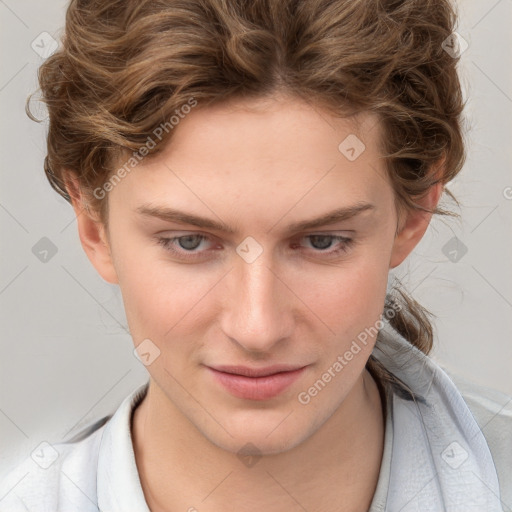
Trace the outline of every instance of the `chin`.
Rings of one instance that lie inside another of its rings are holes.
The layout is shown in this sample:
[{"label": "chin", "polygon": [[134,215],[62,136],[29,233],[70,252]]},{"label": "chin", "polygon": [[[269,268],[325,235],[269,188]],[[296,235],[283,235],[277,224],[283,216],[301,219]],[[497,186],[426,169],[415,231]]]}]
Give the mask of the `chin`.
[{"label": "chin", "polygon": [[217,446],[224,450],[232,453],[241,459],[249,456],[256,457],[281,454],[293,449],[301,443],[302,439],[278,438],[271,440],[266,437],[266,434],[251,436],[246,434],[239,437],[216,439],[209,439]]},{"label": "chin", "polygon": [[[294,421],[288,421],[294,414],[290,414],[289,418],[283,420],[289,413],[279,415],[278,421],[273,417],[264,421],[262,418],[247,419],[242,422],[230,422],[225,431],[218,432],[203,433],[211,442],[220,448],[240,456],[249,455],[257,456],[266,455],[273,455],[289,451],[300,444],[310,436],[310,430]],[[261,415],[262,411],[256,411],[255,415]]]}]

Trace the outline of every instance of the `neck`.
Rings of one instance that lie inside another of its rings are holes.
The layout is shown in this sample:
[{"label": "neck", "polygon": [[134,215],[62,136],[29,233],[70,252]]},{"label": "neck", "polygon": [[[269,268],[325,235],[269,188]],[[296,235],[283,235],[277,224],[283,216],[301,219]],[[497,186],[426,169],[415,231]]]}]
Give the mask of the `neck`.
[{"label": "neck", "polygon": [[265,455],[254,464],[247,467],[240,463],[236,454],[223,450],[206,439],[172,404],[152,379],[147,394],[134,412],[132,429],[135,457],[146,500],[152,512],[175,510],[207,511],[238,510],[264,510],[268,512],[297,509],[353,512],[368,510],[378,481],[384,441],[384,423],[381,397],[376,382],[366,369],[336,412],[308,439],[291,450],[277,454]]}]

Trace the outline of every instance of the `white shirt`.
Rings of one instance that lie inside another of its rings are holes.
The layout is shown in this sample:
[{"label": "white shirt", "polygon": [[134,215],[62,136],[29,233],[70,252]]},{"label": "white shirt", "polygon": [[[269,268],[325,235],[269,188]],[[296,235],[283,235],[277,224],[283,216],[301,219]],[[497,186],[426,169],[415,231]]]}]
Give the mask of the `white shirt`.
[{"label": "white shirt", "polygon": [[[509,512],[512,508],[512,398],[460,380],[458,386],[465,389],[462,394],[444,370],[410,344],[386,323],[372,354],[414,392],[415,402],[407,391],[391,387],[385,393],[387,410],[383,455],[377,487],[369,512]],[[148,381],[126,397],[114,414],[103,418],[87,428],[69,442],[55,443],[28,457],[9,473],[0,485],[0,512],[74,512],[150,512],[145,500],[136,466],[131,433],[132,414],[147,392]]]}]

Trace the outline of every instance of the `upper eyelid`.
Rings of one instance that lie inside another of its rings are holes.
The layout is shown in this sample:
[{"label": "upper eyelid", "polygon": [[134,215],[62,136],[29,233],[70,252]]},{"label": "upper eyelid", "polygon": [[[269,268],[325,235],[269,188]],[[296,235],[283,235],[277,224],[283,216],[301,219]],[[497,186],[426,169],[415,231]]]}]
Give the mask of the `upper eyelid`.
[{"label": "upper eyelid", "polygon": [[[177,231],[173,231],[168,234],[168,231],[157,233],[157,236],[164,238],[174,239],[189,236],[202,236],[211,239],[219,239],[219,236],[199,231],[187,230],[179,230]],[[327,236],[343,236],[348,233],[352,235],[357,232],[354,230],[319,230],[317,231],[307,231],[290,236],[288,239],[295,239],[310,236],[326,235]]]}]

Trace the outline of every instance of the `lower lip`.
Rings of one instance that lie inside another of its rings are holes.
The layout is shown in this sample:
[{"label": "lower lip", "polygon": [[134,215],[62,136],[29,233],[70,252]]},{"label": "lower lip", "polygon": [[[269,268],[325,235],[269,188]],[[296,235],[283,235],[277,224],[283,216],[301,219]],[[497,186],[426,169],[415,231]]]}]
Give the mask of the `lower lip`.
[{"label": "lower lip", "polygon": [[233,395],[239,398],[254,400],[265,400],[273,398],[281,393],[300,377],[306,367],[292,371],[284,372],[262,377],[249,377],[227,373],[208,368],[213,374],[216,379]]}]

